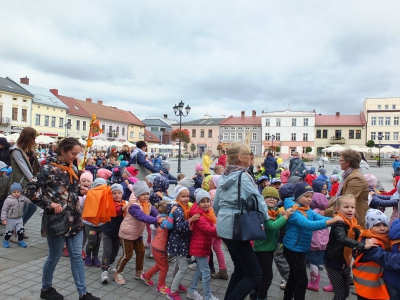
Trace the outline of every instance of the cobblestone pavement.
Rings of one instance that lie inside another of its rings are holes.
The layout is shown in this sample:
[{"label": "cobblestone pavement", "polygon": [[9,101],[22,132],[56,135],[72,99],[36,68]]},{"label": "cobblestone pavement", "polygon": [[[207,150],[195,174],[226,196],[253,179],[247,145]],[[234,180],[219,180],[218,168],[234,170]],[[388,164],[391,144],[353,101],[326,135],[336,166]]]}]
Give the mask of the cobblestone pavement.
[{"label": "cobblestone pavement", "polygon": [[[27,232],[30,238],[26,240],[28,247],[24,249],[12,244],[10,249],[0,248],[0,300],[39,299],[41,285],[42,267],[47,255],[47,247],[46,240],[40,237],[40,218],[39,209],[27,224]],[[100,283],[101,269],[94,267],[85,267],[88,291],[104,300],[120,299],[166,299],[166,297],[156,292],[154,287],[148,287],[141,281],[134,279],[134,257],[126,267],[124,276],[127,282],[124,286],[119,286],[113,281],[106,285]],[[68,299],[79,299],[72,277],[68,258],[61,258],[54,275],[53,286]],[[375,174],[382,182],[386,189],[391,189],[391,168],[386,167],[382,168],[371,168],[371,173]],[[332,299],[333,294],[323,292],[322,287],[328,283],[325,269],[322,273],[320,292],[307,291],[306,299]],[[274,277],[268,299],[283,299],[283,293],[279,288],[281,278],[274,265]],[[213,294],[222,299],[229,281],[211,279],[211,288]],[[182,171],[187,175],[193,174],[196,160],[182,161]],[[233,270],[233,266],[228,252],[224,249],[229,275]],[[184,285],[189,286],[194,273],[190,269],[183,281]],[[171,262],[169,274],[168,272],[167,285],[171,282],[175,263]],[[153,260],[145,259],[145,271],[153,265]],[[173,161],[171,169],[172,175],[176,173],[177,162]],[[327,174],[331,174],[333,165],[326,166]],[[158,276],[152,278],[156,284]],[[352,294],[349,299],[357,299]],[[186,295],[182,294],[182,299],[186,299]],[[202,292],[201,283],[198,290]],[[392,212],[388,210],[388,216]],[[5,231],[1,227],[0,232]],[[218,269],[216,261],[216,269]]]}]

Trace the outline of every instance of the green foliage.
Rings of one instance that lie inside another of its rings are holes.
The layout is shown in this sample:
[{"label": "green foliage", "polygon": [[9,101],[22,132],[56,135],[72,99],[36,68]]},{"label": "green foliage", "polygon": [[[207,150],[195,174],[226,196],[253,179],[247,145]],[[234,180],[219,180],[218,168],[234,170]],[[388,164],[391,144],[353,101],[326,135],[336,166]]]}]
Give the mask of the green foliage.
[{"label": "green foliage", "polygon": [[280,154],[281,147],[280,146],[276,146],[276,152],[279,152]]},{"label": "green foliage", "polygon": [[190,150],[192,151],[193,155],[196,149],[196,144],[194,143],[192,143],[190,147]]},{"label": "green foliage", "polygon": [[371,148],[375,146],[375,142],[372,140],[368,140],[370,141],[367,141],[366,146],[370,148]]},{"label": "green foliage", "polygon": [[310,162],[310,159],[306,158],[302,158],[302,161],[305,162]]},{"label": "green foliage", "polygon": [[312,152],[312,147],[308,146],[306,148],[306,153],[308,153]]}]

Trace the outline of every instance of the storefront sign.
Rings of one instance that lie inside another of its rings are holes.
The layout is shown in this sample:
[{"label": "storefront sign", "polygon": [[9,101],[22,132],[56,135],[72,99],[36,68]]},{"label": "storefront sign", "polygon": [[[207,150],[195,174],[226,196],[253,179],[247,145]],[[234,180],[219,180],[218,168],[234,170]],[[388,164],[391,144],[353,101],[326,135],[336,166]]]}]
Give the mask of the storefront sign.
[{"label": "storefront sign", "polygon": [[41,135],[45,136],[58,137],[58,134],[52,133],[38,133]]},{"label": "storefront sign", "polygon": [[19,126],[11,126],[11,130],[23,130],[24,128],[25,127]]}]

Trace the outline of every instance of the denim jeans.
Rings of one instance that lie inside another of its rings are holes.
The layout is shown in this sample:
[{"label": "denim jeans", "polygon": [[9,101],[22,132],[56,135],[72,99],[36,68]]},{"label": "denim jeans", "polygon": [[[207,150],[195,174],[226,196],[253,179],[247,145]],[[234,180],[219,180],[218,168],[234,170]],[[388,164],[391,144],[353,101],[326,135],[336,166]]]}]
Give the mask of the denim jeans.
[{"label": "denim jeans", "polygon": [[36,211],[37,209],[37,205],[33,203],[28,203],[30,204],[24,205],[23,216],[23,224],[25,225],[33,215]]},{"label": "denim jeans", "polygon": [[222,238],[227,247],[234,265],[234,271],[231,276],[225,295],[224,300],[244,300],[262,278],[262,271],[259,265],[257,258],[249,241],[238,241]]},{"label": "denim jeans", "polygon": [[197,289],[197,286],[200,280],[201,277],[202,279],[202,285],[204,293],[204,299],[207,300],[211,298],[210,281],[211,274],[210,269],[208,263],[208,257],[199,257],[195,256],[196,261],[197,265],[196,271],[193,277],[192,282],[190,286],[189,292],[192,293]]},{"label": "denim jeans", "polygon": [[56,238],[51,238],[47,237],[48,249],[48,256],[43,266],[42,285],[43,290],[48,290],[52,285],[53,275],[57,264],[61,256],[63,248],[65,242],[68,249],[70,258],[72,275],[77,289],[80,297],[86,293],[86,288],[84,267],[82,257],[82,243],[83,233],[81,230],[79,233],[73,236],[64,237]]},{"label": "denim jeans", "polygon": [[390,300],[400,300],[400,290],[396,290],[395,287],[387,283],[386,284],[386,285],[388,292],[390,296]]},{"label": "denim jeans", "polygon": [[176,265],[178,268],[178,270],[172,281],[171,286],[171,292],[176,292],[179,290],[179,286],[181,283],[187,272],[188,263],[187,261],[187,257],[185,256],[176,256]]}]

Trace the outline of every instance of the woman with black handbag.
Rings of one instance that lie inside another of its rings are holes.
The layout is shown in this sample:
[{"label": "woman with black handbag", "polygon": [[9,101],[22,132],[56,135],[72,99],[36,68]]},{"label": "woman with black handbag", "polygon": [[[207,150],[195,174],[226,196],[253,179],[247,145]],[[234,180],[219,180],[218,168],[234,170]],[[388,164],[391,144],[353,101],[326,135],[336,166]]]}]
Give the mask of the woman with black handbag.
[{"label": "woman with black handbag", "polygon": [[[245,144],[241,142],[233,142],[227,150],[227,157],[228,165],[224,173],[219,180],[219,185],[215,195],[213,207],[217,217],[217,233],[222,239],[228,248],[232,260],[234,264],[234,272],[233,272],[225,294],[225,300],[238,300],[245,299],[262,277],[262,271],[260,267],[256,256],[249,240],[253,240],[265,238],[264,225],[264,220],[268,219],[267,207],[263,198],[259,193],[257,187],[251,177],[246,171],[251,163],[251,153],[249,147]],[[248,211],[244,213],[244,208]],[[247,218],[250,214],[252,218]]]},{"label": "woman with black handbag", "polygon": [[42,236],[47,238],[48,248],[49,253],[43,267],[41,299],[62,300],[64,297],[55,290],[52,286],[53,275],[57,264],[61,256],[64,243],[66,243],[69,253],[71,262],[71,270],[80,299],[89,300],[99,300],[99,298],[92,295],[86,291],[84,268],[81,254],[83,234],[82,229],[82,218],[78,199],[79,183],[78,172],[73,162],[77,157],[81,150],[81,146],[78,140],[74,138],[66,138],[59,143],[56,151],[57,155],[56,157],[49,156],[37,175],[28,183],[23,192],[31,201],[44,210],[42,221]]}]

